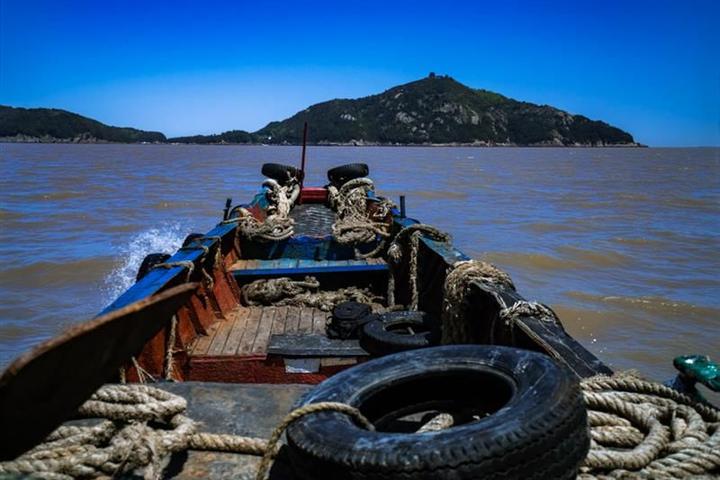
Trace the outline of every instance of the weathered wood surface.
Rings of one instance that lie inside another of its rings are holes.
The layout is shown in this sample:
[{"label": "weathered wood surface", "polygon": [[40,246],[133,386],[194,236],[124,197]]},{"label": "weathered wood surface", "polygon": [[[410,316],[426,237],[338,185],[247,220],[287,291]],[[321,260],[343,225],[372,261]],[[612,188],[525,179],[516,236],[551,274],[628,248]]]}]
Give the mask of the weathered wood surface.
[{"label": "weathered wood surface", "polygon": [[[282,385],[253,384],[249,385],[202,382],[158,383],[157,387],[182,396],[188,401],[187,415],[194,420],[198,421],[203,432],[257,437],[267,439],[272,431],[291,410],[300,397],[311,389],[311,385],[286,384]],[[192,480],[201,478],[214,479],[251,480],[255,478],[261,457],[257,456],[227,453],[195,451],[174,454],[166,471],[166,478],[181,480]],[[270,472],[269,480],[296,480],[288,461],[283,447]]]},{"label": "weathered wood surface", "polygon": [[364,357],[369,355],[359,345],[358,340],[349,340],[331,339],[324,335],[318,334],[309,334],[305,335],[291,334],[286,334],[282,335],[272,335],[267,350],[268,354],[290,357]]},{"label": "weathered wood surface", "polygon": [[474,314],[479,329],[485,332],[479,339],[484,343],[500,344],[535,350],[543,352],[564,364],[580,378],[584,378],[599,374],[611,374],[612,370],[565,331],[561,323],[550,322],[534,317],[519,318],[511,326],[494,322],[501,309],[510,307],[517,302],[526,300],[515,291],[504,289],[491,289],[484,285],[477,283],[472,285],[472,300],[467,314]]},{"label": "weathered wood surface", "polygon": [[207,336],[200,336],[192,346],[190,352],[191,356],[251,356],[266,355],[271,335],[284,334],[324,334],[326,313],[318,309],[303,307],[285,307],[239,307],[227,320],[220,320],[211,326]]},{"label": "weathered wood surface", "polygon": [[11,459],[39,442],[79,407],[99,386],[115,377],[119,368],[159,331],[163,328],[199,286],[195,282],[178,286],[86,322],[75,325],[57,337],[45,342],[13,362],[0,376],[0,424],[5,435],[0,435],[0,460]]}]

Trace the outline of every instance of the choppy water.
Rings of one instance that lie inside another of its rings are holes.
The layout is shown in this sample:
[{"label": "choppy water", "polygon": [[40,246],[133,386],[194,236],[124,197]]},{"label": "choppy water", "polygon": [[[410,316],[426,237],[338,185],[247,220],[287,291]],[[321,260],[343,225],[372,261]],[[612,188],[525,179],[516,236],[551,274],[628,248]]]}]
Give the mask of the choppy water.
[{"label": "choppy water", "polygon": [[[560,315],[569,332],[605,361],[617,368],[636,368],[660,380],[672,375],[671,357],[692,352],[720,355],[720,149],[532,149],[328,147],[309,149],[309,184],[324,184],[324,172],[331,166],[358,161],[367,162],[380,192],[394,198],[406,194],[409,215],[453,233],[457,246],[473,257],[489,260],[510,272],[523,296],[550,304]],[[262,162],[298,163],[298,147],[88,145],[0,145],[0,365],[73,322],[90,318],[132,283],[139,262],[147,252],[174,251],[189,231],[207,232],[218,220],[226,197],[245,202],[258,190]]]}]

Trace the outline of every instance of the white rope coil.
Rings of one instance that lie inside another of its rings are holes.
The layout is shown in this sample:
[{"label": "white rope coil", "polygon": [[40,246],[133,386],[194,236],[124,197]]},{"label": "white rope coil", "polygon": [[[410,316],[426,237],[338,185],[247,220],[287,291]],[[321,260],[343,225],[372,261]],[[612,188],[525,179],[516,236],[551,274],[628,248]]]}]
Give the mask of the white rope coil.
[{"label": "white rope coil", "polygon": [[[356,409],[346,404],[334,402],[320,402],[307,405],[291,411],[273,431],[268,440],[252,437],[197,432],[197,423],[185,416],[187,404],[185,399],[160,389],[143,385],[107,385],[102,387],[80,408],[78,413],[89,418],[107,419],[94,426],[61,426],[48,436],[45,442],[12,461],[0,463],[0,474],[31,475],[35,477],[65,480],[80,477],[113,477],[129,473],[139,474],[148,480],[160,479],[170,454],[190,449],[219,451],[263,456],[256,476],[258,480],[266,479],[284,432],[291,423],[306,415],[324,411],[337,411],[349,416],[361,427],[372,430],[374,426]],[[150,427],[147,422],[151,422],[158,427]]]},{"label": "white rope coil", "polygon": [[328,291],[319,290],[320,284],[315,277],[308,276],[303,280],[293,280],[287,277],[272,279],[262,279],[256,280],[242,287],[241,293],[244,304],[251,306],[260,305],[271,306],[300,306],[316,308],[328,312],[341,302],[354,301],[371,305],[374,311],[381,309],[382,297],[375,295],[368,289],[363,289],[356,287],[347,287]]},{"label": "white rope coil", "polygon": [[250,240],[265,242],[281,241],[291,237],[294,233],[294,221],[288,216],[300,193],[300,186],[295,180],[281,186],[276,180],[268,179],[263,184],[269,204],[264,221],[257,220],[247,209],[241,207],[237,209],[238,216],[225,220],[222,224],[234,223],[238,225],[237,233]]},{"label": "white rope coil", "polygon": [[650,479],[718,478],[720,474],[720,410],[703,403],[663,385],[644,380],[632,374],[620,374],[613,376],[596,376],[582,381],[583,394],[587,405],[591,436],[591,449],[577,478],[584,480],[617,479],[631,478]]},{"label": "white rope coil", "polygon": [[[395,204],[387,200],[377,201],[372,212],[368,209],[368,194],[375,189],[372,179],[366,178],[356,178],[345,183],[339,189],[331,185],[328,189],[328,203],[336,213],[336,219],[332,226],[333,237],[338,244],[355,246],[355,258],[367,258],[376,256],[384,247],[385,241],[390,235],[391,225],[385,219]],[[371,252],[361,253],[356,246],[375,241],[379,236],[381,240]]]}]

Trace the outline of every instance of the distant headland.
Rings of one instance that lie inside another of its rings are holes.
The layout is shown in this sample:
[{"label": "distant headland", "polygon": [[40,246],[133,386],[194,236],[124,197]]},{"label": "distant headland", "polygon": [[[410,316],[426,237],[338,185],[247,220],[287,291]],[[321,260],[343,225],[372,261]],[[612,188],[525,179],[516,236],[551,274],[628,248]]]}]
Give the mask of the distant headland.
[{"label": "distant headland", "polygon": [[459,145],[482,146],[640,146],[629,133],[603,122],[572,114],[550,106],[518,101],[490,91],[470,88],[449,77],[431,73],[427,78],[391,88],[383,93],[357,99],[337,99],[313,105],[284,120],[272,122],[256,132],[233,130],[218,134],[168,138],[162,133],[110,126],[77,114],[57,109],[0,107],[0,142],[87,143],[155,143],[296,145],[302,143],[303,122],[308,122],[311,130],[310,143],[317,145]]}]

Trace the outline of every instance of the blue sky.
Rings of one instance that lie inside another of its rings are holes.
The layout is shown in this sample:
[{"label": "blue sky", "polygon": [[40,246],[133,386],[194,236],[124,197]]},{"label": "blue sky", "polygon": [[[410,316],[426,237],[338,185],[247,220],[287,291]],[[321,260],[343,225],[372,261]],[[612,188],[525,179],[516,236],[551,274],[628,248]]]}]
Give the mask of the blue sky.
[{"label": "blue sky", "polygon": [[231,129],[257,130],[270,121],[285,118],[311,104],[337,97],[350,98],[368,95],[427,75],[431,71],[450,75],[469,86],[493,90],[517,99],[546,104],[605,121],[631,132],[638,141],[655,146],[720,145],[720,2],[708,0],[646,1],[448,1],[270,2],[203,2],[70,1],[0,0],[0,104],[29,107],[54,107],[74,111],[110,124],[162,131],[168,135],[220,132]]}]

